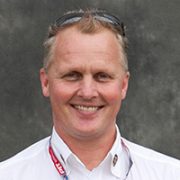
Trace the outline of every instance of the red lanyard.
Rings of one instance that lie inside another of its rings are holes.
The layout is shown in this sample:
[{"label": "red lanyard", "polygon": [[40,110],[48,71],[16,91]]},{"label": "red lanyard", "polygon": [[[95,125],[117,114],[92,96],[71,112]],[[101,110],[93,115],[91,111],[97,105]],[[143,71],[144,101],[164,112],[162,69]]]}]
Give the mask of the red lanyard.
[{"label": "red lanyard", "polygon": [[63,176],[64,180],[68,180],[68,178],[66,172],[64,168],[56,156],[50,144],[49,146],[49,153],[53,162],[55,167],[61,176]]}]

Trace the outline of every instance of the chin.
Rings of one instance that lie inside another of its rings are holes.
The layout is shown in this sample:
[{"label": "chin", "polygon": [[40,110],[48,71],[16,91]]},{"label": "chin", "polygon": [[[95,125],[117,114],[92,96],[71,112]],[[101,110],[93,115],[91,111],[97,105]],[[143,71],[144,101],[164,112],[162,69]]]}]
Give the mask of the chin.
[{"label": "chin", "polygon": [[102,132],[102,130],[96,126],[97,127],[88,126],[84,127],[80,126],[82,127],[76,128],[75,133],[77,136],[77,137],[81,139],[86,138],[86,140],[89,139],[96,138],[102,134],[101,130]]}]

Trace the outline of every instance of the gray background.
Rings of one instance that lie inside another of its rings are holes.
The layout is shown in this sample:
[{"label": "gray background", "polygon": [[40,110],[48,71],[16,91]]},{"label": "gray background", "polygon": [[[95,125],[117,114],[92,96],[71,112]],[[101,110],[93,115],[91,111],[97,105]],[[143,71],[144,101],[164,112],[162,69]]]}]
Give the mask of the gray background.
[{"label": "gray background", "polygon": [[131,140],[137,143],[154,149],[180,159],[180,90],[180,77],[179,73],[180,69],[180,1],[178,0],[77,0],[40,0],[36,1],[20,0],[0,0],[0,161],[9,157],[42,138],[48,136],[51,132],[52,125],[49,101],[42,96],[39,80],[39,70],[42,64],[43,52],[42,44],[43,40],[46,35],[48,25],[62,14],[65,10],[83,7],[99,7],[104,8],[118,15],[126,23],[129,42],[129,63],[131,74],[130,85],[128,95],[118,116],[118,125],[120,126],[122,135]]}]

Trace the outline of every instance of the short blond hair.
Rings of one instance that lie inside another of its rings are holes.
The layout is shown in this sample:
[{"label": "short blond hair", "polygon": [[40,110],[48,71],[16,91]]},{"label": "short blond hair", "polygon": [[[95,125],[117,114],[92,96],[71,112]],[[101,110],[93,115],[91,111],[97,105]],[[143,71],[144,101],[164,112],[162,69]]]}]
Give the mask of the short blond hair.
[{"label": "short blond hair", "polygon": [[[101,20],[101,18],[95,18],[98,16],[95,14],[104,13],[104,12],[105,11],[92,9],[93,10],[85,10],[71,11],[67,12],[64,16],[67,16],[75,14],[81,14],[81,16],[79,20],[73,22],[66,20],[69,22],[64,21],[62,24],[58,25],[57,26],[57,22],[52,25],[49,27],[48,36],[45,40],[44,45],[45,50],[44,55],[43,66],[47,71],[50,63],[51,63],[52,59],[54,43],[56,38],[56,36],[60,31],[64,29],[72,26],[76,26],[80,32],[84,33],[93,34],[98,32],[102,30],[102,28],[105,28],[113,32],[116,36],[120,45],[122,48],[122,54],[123,56],[122,65],[125,71],[128,71],[127,49],[128,45],[128,41],[126,37],[125,36],[124,24],[120,24],[118,28],[110,21],[107,21],[103,16]],[[117,18],[114,16],[113,16],[113,17]]]}]

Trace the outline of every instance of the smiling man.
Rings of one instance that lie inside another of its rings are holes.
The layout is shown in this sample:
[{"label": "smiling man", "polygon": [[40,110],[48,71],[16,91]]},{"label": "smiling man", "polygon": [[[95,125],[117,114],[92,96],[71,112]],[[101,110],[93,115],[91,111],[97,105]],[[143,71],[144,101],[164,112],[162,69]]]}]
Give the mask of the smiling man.
[{"label": "smiling man", "polygon": [[54,128],[51,136],[39,142],[10,159],[0,164],[0,180],[51,180],[67,179],[72,180],[118,180],[177,180],[180,176],[180,165],[179,161],[161,154],[134,144],[122,138],[116,125],[116,117],[122,102],[126,96],[128,86],[129,74],[126,52],[127,40],[125,36],[124,27],[118,18],[104,11],[96,10],[78,11],[69,12],[57,20],[50,28],[48,37],[44,43],[46,51],[44,61],[44,65],[40,72],[40,77],[43,95],[49,98],[51,103]]},{"label": "smiling man", "polygon": [[[50,60],[50,65],[45,66],[46,68],[41,69],[41,82],[44,96],[49,97],[51,102],[55,130],[70,148],[85,164],[87,168],[92,169],[98,165],[105,157],[112,146],[116,135],[115,120],[121,104],[121,100],[125,98],[128,83],[129,73],[123,68],[123,51],[114,33],[108,29],[101,27],[96,27],[95,32],[88,33],[86,32],[81,32],[81,27],[77,25],[71,25],[71,27],[66,28],[57,33],[57,35],[53,45],[54,50]],[[86,150],[89,156],[91,153],[90,149],[93,150],[92,155],[87,158],[87,155],[83,152]]]}]

